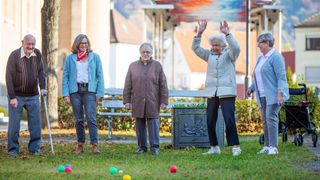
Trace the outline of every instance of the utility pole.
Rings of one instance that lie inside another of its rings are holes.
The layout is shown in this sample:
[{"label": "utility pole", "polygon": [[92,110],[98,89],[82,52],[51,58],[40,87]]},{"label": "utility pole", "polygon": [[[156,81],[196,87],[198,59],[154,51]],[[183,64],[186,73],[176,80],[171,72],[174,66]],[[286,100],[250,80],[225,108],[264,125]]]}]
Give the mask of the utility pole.
[{"label": "utility pole", "polygon": [[245,84],[245,96],[247,99],[247,93],[246,93],[248,89],[249,84],[249,80],[250,62],[250,30],[250,0],[246,0],[246,67]]}]

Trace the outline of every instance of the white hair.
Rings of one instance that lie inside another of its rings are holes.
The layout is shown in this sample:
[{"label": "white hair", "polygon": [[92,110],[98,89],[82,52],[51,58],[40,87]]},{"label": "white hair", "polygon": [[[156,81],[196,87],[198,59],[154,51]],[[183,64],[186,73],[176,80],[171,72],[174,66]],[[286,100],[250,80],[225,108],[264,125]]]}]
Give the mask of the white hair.
[{"label": "white hair", "polygon": [[23,41],[30,40],[34,40],[35,42],[36,38],[31,34],[28,34],[24,36]]},{"label": "white hair", "polygon": [[141,43],[139,50],[143,49],[141,48],[145,48],[148,49],[152,54],[153,52],[153,48],[151,44],[149,43],[143,43],[142,45]]},{"label": "white hair", "polygon": [[212,45],[212,41],[215,40],[219,40],[220,41],[220,45],[226,47],[227,43],[226,42],[225,35],[221,34],[213,34],[215,35],[211,35],[208,40],[210,45]]}]

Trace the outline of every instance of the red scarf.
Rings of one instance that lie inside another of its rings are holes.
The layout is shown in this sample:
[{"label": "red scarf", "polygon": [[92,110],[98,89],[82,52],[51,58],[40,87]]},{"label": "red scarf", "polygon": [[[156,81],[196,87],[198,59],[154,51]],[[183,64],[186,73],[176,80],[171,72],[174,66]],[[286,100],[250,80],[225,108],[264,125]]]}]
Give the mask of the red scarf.
[{"label": "red scarf", "polygon": [[87,51],[82,51],[78,50],[77,57],[77,61],[80,61],[87,57],[88,57],[88,51],[86,50]]}]

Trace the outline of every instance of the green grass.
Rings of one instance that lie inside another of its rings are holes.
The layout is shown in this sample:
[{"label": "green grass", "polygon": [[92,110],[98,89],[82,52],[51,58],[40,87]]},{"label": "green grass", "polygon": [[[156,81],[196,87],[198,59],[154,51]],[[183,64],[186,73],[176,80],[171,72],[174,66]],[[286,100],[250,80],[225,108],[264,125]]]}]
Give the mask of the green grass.
[{"label": "green grass", "polygon": [[[94,155],[90,153],[90,146],[86,145],[86,152],[80,155],[75,155],[73,151],[75,143],[59,144],[55,144],[56,155],[50,155],[50,146],[46,146],[43,150],[45,155],[42,157],[26,154],[27,150],[24,144],[20,154],[17,158],[11,158],[6,155],[6,151],[4,147],[0,148],[0,179],[122,179],[122,175],[129,174],[134,179],[319,179],[319,174],[302,168],[302,164],[312,160],[315,157],[304,147],[297,147],[291,143],[280,143],[279,149],[281,153],[277,156],[259,155],[255,154],[262,147],[255,141],[241,141],[242,154],[238,157],[232,157],[230,147],[226,147],[222,149],[222,154],[217,156],[206,156],[200,155],[208,149],[189,148],[178,150],[169,149],[167,144],[161,144],[160,156],[154,156],[149,153],[140,155],[132,154],[135,148],[135,144],[100,144],[101,155]],[[57,169],[58,165],[64,165],[70,163],[73,167],[72,174],[58,173]],[[124,172],[120,174],[110,175],[108,169],[113,166]],[[177,173],[173,174],[169,172],[170,165],[177,165]]]}]

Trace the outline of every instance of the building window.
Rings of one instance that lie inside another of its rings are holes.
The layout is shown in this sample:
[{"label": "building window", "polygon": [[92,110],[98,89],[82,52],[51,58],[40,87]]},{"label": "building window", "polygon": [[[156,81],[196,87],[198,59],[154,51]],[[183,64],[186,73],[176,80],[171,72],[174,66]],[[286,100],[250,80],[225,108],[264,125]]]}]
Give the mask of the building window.
[{"label": "building window", "polygon": [[313,67],[305,67],[305,79],[307,83],[320,83],[320,66],[317,66]]},{"label": "building window", "polygon": [[314,36],[312,37],[306,37],[306,50],[320,50],[320,36]]}]

